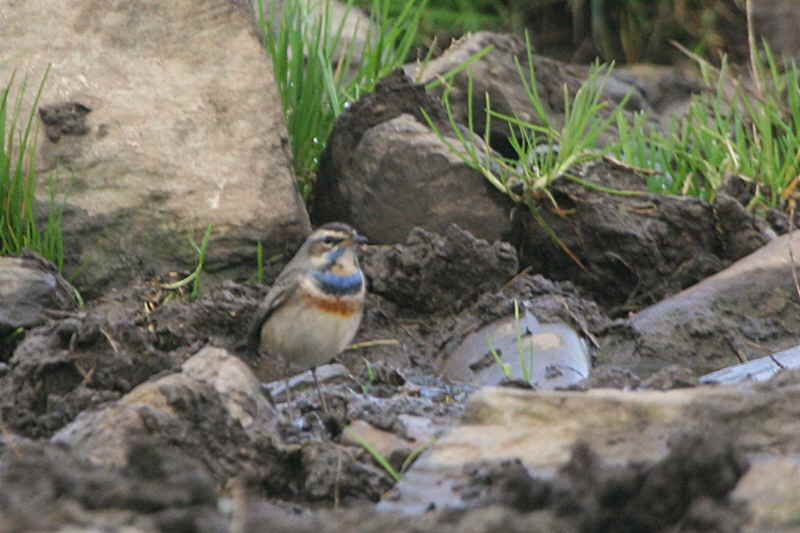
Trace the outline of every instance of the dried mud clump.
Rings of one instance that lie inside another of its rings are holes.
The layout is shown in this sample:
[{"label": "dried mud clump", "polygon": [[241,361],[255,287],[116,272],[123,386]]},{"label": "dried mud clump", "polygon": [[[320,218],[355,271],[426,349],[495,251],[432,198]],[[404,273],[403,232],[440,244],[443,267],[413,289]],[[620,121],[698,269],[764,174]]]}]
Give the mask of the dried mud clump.
[{"label": "dried mud clump", "polygon": [[450,225],[444,235],[438,235],[419,228],[412,230],[405,244],[369,250],[364,260],[364,268],[370,278],[372,291],[406,308],[423,313],[431,313],[456,310],[475,300],[480,294],[497,290],[517,273],[518,267],[516,252],[509,244],[499,241],[492,243],[477,238],[455,225]]},{"label": "dried mud clump", "polygon": [[576,445],[569,460],[551,481],[533,478],[519,461],[473,464],[466,467],[472,479],[462,492],[466,501],[475,506],[503,505],[524,513],[547,511],[570,527],[565,530],[589,533],[609,531],[628,533],[648,533],[673,531],[679,524],[681,531],[736,532],[747,517],[745,513],[731,502],[729,495],[748,468],[748,461],[723,435],[713,434],[685,434],[673,439],[670,453],[662,460],[654,464],[632,462],[625,465],[605,465],[586,443]]},{"label": "dried mud clump", "polygon": [[[139,525],[134,529],[146,531],[225,531],[225,521],[217,509],[217,493],[212,477],[195,460],[151,441],[142,440],[130,450],[127,469],[106,469],[80,459],[72,452],[64,447],[47,443],[17,442],[7,444],[8,449],[0,460],[0,485],[7,488],[0,495],[0,531],[57,531],[69,523],[91,524],[99,530],[115,530],[125,523]],[[108,513],[95,512],[103,509],[114,509]]]}]

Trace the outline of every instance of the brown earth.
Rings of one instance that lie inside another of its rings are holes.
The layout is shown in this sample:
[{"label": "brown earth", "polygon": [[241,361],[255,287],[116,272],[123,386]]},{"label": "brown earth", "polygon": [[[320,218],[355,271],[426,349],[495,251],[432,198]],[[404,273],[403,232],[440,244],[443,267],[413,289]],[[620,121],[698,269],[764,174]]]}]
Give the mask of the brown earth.
[{"label": "brown earth", "polygon": [[[568,282],[552,282],[538,275],[516,275],[516,254],[505,244],[487,244],[454,227],[441,237],[418,229],[404,245],[369,247],[363,262],[372,287],[365,324],[357,340],[396,339],[401,343],[345,353],[341,358],[355,373],[355,382],[369,387],[334,385],[325,387],[336,413],[330,420],[322,417],[313,391],[294,402],[302,423],[278,422],[271,442],[258,443],[227,420],[218,400],[175,396],[167,400],[187,423],[172,427],[152,418],[157,437],[127,436],[125,467],[108,469],[93,465],[74,452],[45,440],[82,414],[92,413],[129,393],[134,387],[180,371],[182,363],[206,343],[235,351],[244,339],[246,320],[267,288],[228,281],[194,302],[180,297],[164,304],[164,292],[154,283],[134,287],[93,302],[79,312],[63,314],[28,332],[5,363],[9,366],[0,379],[0,411],[5,431],[0,469],[4,493],[0,501],[7,531],[47,528],[89,514],[94,524],[126,523],[156,530],[226,531],[229,518],[218,511],[214,494],[223,487],[244,510],[237,516],[256,531],[258,523],[293,523],[292,531],[331,530],[364,521],[364,531],[402,522],[400,530],[413,531],[432,523],[441,531],[460,531],[488,509],[503,508],[502,523],[515,530],[566,531],[601,531],[622,515],[629,531],[659,531],[679,522],[688,530],[735,531],[744,514],[731,508],[726,496],[746,467],[735,446],[716,434],[686,437],[661,464],[603,465],[592,457],[591,442],[579,448],[555,480],[537,480],[513,465],[477,465],[468,509],[458,512],[441,510],[406,521],[392,513],[378,515],[366,504],[378,501],[394,482],[365,450],[342,442],[341,429],[353,420],[365,420],[378,428],[409,437],[403,415],[421,415],[444,427],[460,415],[469,387],[451,385],[434,376],[435,362],[478,326],[512,312],[514,298],[531,303],[529,309],[543,321],[564,321],[583,333],[598,336],[612,323],[592,299]],[[368,373],[365,359],[389,371]],[[479,520],[472,529],[480,531],[496,526]],[[662,499],[663,493],[681,494],[675,501]],[[351,506],[348,511],[308,511]],[[408,454],[391,459],[399,467]],[[245,477],[232,483],[236,471]]]}]

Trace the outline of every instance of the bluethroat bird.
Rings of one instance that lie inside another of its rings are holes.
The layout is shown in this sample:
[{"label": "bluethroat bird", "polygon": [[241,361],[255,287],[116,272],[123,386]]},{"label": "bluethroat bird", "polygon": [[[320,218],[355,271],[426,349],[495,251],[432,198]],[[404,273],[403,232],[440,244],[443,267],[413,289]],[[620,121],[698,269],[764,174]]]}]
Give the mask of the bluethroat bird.
[{"label": "bluethroat bird", "polygon": [[277,278],[250,323],[248,345],[259,349],[274,357],[282,357],[286,368],[292,374],[311,370],[323,410],[329,412],[321,392],[315,370],[317,366],[327,363],[347,347],[352,340],[361,322],[366,290],[366,282],[359,265],[356,248],[367,241],[347,224],[334,222],[323,225],[311,234]]}]

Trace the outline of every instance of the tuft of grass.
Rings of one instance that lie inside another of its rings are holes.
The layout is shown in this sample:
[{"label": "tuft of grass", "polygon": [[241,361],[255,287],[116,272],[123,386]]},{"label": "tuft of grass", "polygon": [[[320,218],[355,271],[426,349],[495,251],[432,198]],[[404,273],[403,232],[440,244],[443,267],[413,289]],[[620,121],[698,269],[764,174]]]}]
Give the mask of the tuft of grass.
[{"label": "tuft of grass", "polygon": [[503,362],[502,357],[502,352],[495,347],[494,342],[490,339],[487,340],[487,345],[497,365],[499,366],[505,377],[507,380],[513,379],[513,375],[510,363]]},{"label": "tuft of grass", "polygon": [[[55,182],[51,180],[48,187],[49,196],[47,218],[43,227],[39,227],[34,212],[37,190],[39,184],[36,162],[38,124],[35,120],[36,112],[49,70],[49,66],[39,85],[31,110],[24,114],[22,99],[27,88],[25,80],[21,83],[14,101],[10,102],[11,92],[15,79],[14,74],[0,93],[0,255],[19,255],[25,248],[37,252],[55,264],[60,272],[63,268],[64,251],[62,221],[63,206],[57,203]],[[24,128],[18,128],[23,123]]]},{"label": "tuft of grass", "polygon": [[[482,173],[493,186],[518,201],[523,199],[520,189],[532,197],[548,196],[557,208],[555,201],[549,194],[548,187],[559,178],[579,179],[568,171],[577,165],[603,157],[611,149],[600,147],[601,138],[609,131],[624,102],[611,110],[606,109],[608,104],[602,100],[603,89],[612,67],[596,65],[591,69],[588,79],[572,96],[564,86],[565,108],[563,124],[549,113],[538,92],[531,42],[526,36],[527,69],[516,61],[519,76],[535,114],[535,121],[525,121],[516,116],[509,116],[493,110],[487,93],[484,102],[487,118],[481,144],[470,132],[465,132],[456,122],[449,99],[450,87],[444,91],[443,102],[457,141],[455,144],[439,130],[432,120],[428,120],[429,125],[449,149],[469,165]],[[492,120],[503,120],[510,126],[511,135],[508,140],[515,153],[513,157],[503,157],[488,150]],[[474,131],[472,103],[474,98],[471,80],[469,80],[467,90],[468,112],[467,130]]]},{"label": "tuft of grass", "polygon": [[374,386],[377,381],[377,374],[374,367],[372,365],[366,358],[363,358],[365,366],[367,373],[367,381],[364,383],[360,383],[361,388],[363,394],[368,395]]},{"label": "tuft of grass", "polygon": [[406,458],[401,466],[401,472],[406,473],[413,464],[419,456],[433,445],[432,441],[431,443],[421,445],[413,450]]},{"label": "tuft of grass", "polygon": [[[525,347],[524,338],[528,333],[527,328],[523,328],[522,323],[519,302],[515,298],[514,300],[515,339],[521,374],[520,378],[533,386],[533,368],[534,352],[533,345],[529,343],[528,348]],[[502,355],[496,348],[491,339],[487,340],[490,352],[498,365],[499,365],[506,379],[512,380],[518,377],[513,375],[511,365],[502,361]]]},{"label": "tuft of grass", "polygon": [[754,193],[748,207],[752,210],[764,208],[794,209],[796,190],[800,176],[800,72],[795,58],[777,60],[765,41],[760,49],[756,46],[752,22],[752,2],[748,0],[746,6],[751,79],[747,86],[732,74],[724,56],[720,68],[677,43],[672,43],[699,65],[708,91],[692,99],[687,115],[673,120],[666,132],[646,127],[646,117],[639,115],[629,121],[619,120],[620,139],[616,154],[626,162],[655,171],[648,182],[652,191],[698,196],[712,202],[718,189],[731,175],[753,184]]},{"label": "tuft of grass", "polygon": [[[443,100],[456,139],[445,137],[429,119],[429,124],[451,151],[482,174],[495,188],[528,207],[535,220],[578,265],[582,264],[545,223],[540,200],[547,199],[554,211],[562,213],[548,189],[557,179],[570,179],[588,188],[611,194],[638,195],[639,191],[610,190],[583,180],[572,171],[576,165],[608,156],[619,160],[645,174],[650,192],[696,196],[713,202],[717,190],[731,175],[753,184],[754,194],[748,208],[788,208],[796,199],[800,176],[800,71],[795,59],[778,60],[765,43],[759,50],[750,38],[752,83],[746,85],[735,76],[724,57],[719,68],[676,43],[679,48],[700,66],[708,91],[694,97],[686,115],[675,118],[662,130],[647,113],[628,114],[621,112],[624,102],[611,108],[602,99],[603,87],[613,67],[594,65],[588,78],[574,94],[565,93],[565,113],[562,121],[550,116],[537,91],[530,40],[526,37],[528,67],[524,68],[517,62],[518,72],[536,118],[529,122],[493,111],[487,94],[483,103],[488,118],[479,143],[472,119],[472,107],[468,108],[466,129],[456,124],[446,88]],[[509,143],[515,153],[513,157],[503,157],[490,150],[491,119],[504,121],[511,132]],[[617,141],[602,146],[615,128]],[[475,101],[470,81],[467,89],[470,106]]]},{"label": "tuft of grass", "polygon": [[523,329],[520,314],[520,308],[518,300],[514,299],[514,311],[516,330],[516,336],[517,352],[522,373],[522,378],[528,383],[533,384],[533,364],[534,352],[532,343],[528,343],[527,350],[524,345],[524,338],[528,331]]},{"label": "tuft of grass", "polygon": [[[343,38],[344,18],[338,26],[333,23],[329,1],[322,2],[321,12],[308,0],[286,0],[279,12],[275,0],[257,0],[259,26],[263,32],[265,46],[273,61],[273,70],[280,94],[294,159],[294,168],[303,198],[310,199],[320,156],[324,150],[336,117],[363,93],[371,91],[378,81],[406,62],[413,45],[426,0],[406,0],[399,11],[392,11],[393,2],[389,0],[372,0],[370,12],[374,26],[369,26],[364,50],[356,50],[354,39],[345,47]],[[274,28],[274,16],[280,12],[280,22]],[[355,9],[351,0],[347,4],[347,10]]]},{"label": "tuft of grass", "polygon": [[264,284],[265,280],[265,258],[263,244],[260,240],[257,244],[256,255],[257,262],[256,283],[260,284]]},{"label": "tuft of grass", "polygon": [[357,435],[352,436],[354,441],[365,449],[382,468],[397,482],[402,481],[402,473],[405,473],[416,460],[420,454],[432,446],[432,443],[422,445],[412,451],[404,460],[399,472],[393,467],[388,459],[366,440]]},{"label": "tuft of grass", "polygon": [[698,56],[684,49],[701,67],[708,92],[694,97],[685,116],[674,119],[666,131],[659,131],[647,125],[647,117],[638,115],[630,119],[618,117],[619,142],[614,151],[620,159],[632,165],[657,171],[648,181],[652,191],[696,196],[713,202],[717,190],[729,176],[736,176],[754,185],[755,193],[748,208],[781,208],[786,198],[793,193],[800,170],[800,73],[795,59],[778,61],[765,43],[763,51],[752,49],[753,86],[746,86],[733,76],[726,60],[717,68]]},{"label": "tuft of grass", "polygon": [[370,453],[375,461],[398,483],[402,478],[401,474],[392,466],[388,459],[384,456],[373,446],[369,442],[357,435],[355,435],[351,438]]},{"label": "tuft of grass", "polygon": [[195,250],[197,257],[197,264],[193,272],[186,277],[176,282],[167,284],[162,284],[161,288],[169,290],[178,291],[191,283],[192,289],[188,297],[192,300],[199,298],[201,294],[202,284],[202,275],[207,254],[207,250],[210,243],[210,238],[213,232],[213,225],[209,224],[207,227],[200,245],[198,246],[190,237],[190,243]]}]

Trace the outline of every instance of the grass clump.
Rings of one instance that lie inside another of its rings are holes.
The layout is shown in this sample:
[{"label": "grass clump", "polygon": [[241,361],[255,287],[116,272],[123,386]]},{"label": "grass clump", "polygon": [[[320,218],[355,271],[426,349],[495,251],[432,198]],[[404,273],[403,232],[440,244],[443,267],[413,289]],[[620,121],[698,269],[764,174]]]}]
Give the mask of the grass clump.
[{"label": "grass clump", "polygon": [[15,99],[11,99],[14,75],[0,92],[0,255],[18,255],[27,249],[37,252],[55,264],[59,270],[63,270],[64,252],[62,222],[63,208],[56,203],[56,193],[54,183],[49,184],[48,216],[41,228],[33,211],[39,182],[36,165],[37,144],[36,139],[38,125],[35,121],[35,112],[43,90],[47,74],[46,72],[39,86],[30,112],[24,113],[22,100],[26,90],[26,82],[21,83]]},{"label": "grass clump", "polygon": [[[538,92],[531,42],[526,36],[527,62],[517,61],[517,70],[535,117],[531,121],[493,111],[488,95],[476,97],[486,109],[485,131],[475,132],[470,107],[465,129],[456,123],[446,88],[443,98],[455,138],[437,132],[453,153],[480,172],[493,186],[529,208],[535,219],[548,231],[540,212],[544,198],[556,212],[562,212],[549,190],[557,179],[569,179],[606,193],[637,194],[641,192],[610,190],[582,180],[574,169],[578,165],[610,155],[645,173],[651,192],[697,196],[711,201],[724,181],[732,174],[752,183],[756,192],[751,206],[778,207],[795,190],[800,174],[800,88],[800,72],[793,60],[780,62],[768,51],[758,53],[751,41],[754,87],[739,84],[724,60],[719,69],[685,49],[701,66],[710,91],[693,100],[686,115],[673,120],[669,126],[660,130],[646,113],[626,114],[621,111],[625,103],[613,104],[604,99],[604,87],[613,66],[593,65],[587,80],[575,92],[564,88],[564,114],[551,115]],[[377,31],[369,34],[363,50],[356,50],[355,40],[345,46],[344,23],[334,22],[328,4],[313,12],[308,0],[287,1],[275,29],[271,0],[258,0],[260,20],[274,69],[289,130],[296,174],[304,199],[311,196],[318,162],[336,117],[363,93],[373,89],[377,81],[405,62],[412,48],[427,1],[372,0],[370,12]],[[667,13],[637,0],[625,16],[592,11],[593,30],[616,27],[630,34],[649,18]],[[506,158],[489,150],[491,121],[505,121],[513,154]],[[626,57],[634,50],[650,45],[630,41],[634,38],[620,33]],[[452,73],[429,84],[451,83]],[[476,100],[471,83],[467,86],[470,105]],[[476,13],[486,11],[480,2],[470,4]],[[576,257],[550,232],[554,240],[577,261]],[[431,5],[441,7],[442,3],[431,0]],[[346,9],[355,9],[351,0]],[[659,6],[673,5],[665,0]],[[362,57],[356,66],[356,53]]]},{"label": "grass clump", "polygon": [[[519,200],[529,197],[549,196],[548,187],[559,178],[579,179],[568,171],[577,164],[600,158],[611,150],[601,146],[601,139],[610,129],[621,106],[609,110],[607,102],[602,101],[603,88],[611,70],[610,66],[594,65],[586,82],[572,96],[564,86],[565,109],[562,121],[551,115],[538,92],[531,42],[526,38],[527,54],[527,68],[516,61],[518,73],[535,115],[535,120],[527,121],[515,116],[506,115],[493,110],[487,94],[484,98],[487,118],[481,142],[477,142],[474,136],[460,128],[449,100],[449,88],[444,91],[443,100],[457,143],[444,135],[430,119],[429,124],[453,153],[482,173],[487,180],[499,190]],[[511,133],[508,140],[514,152],[513,157],[504,157],[488,151],[492,119],[506,122]],[[472,103],[474,99],[471,80],[468,80],[468,94],[467,129],[474,131]]]},{"label": "grass clump", "polygon": [[[196,244],[190,237],[190,244],[194,249],[197,256],[197,263],[193,272],[181,280],[172,283],[162,284],[161,288],[172,291],[177,291],[182,292],[187,285],[191,284],[192,288],[188,296],[190,300],[195,300],[201,296],[202,286],[202,277],[204,269],[211,236],[213,232],[213,225],[209,224],[205,231],[200,245]],[[168,298],[165,302],[170,300],[172,298]]]},{"label": "grass clump", "polygon": [[345,18],[354,7],[352,0],[345,5],[348,11],[339,23],[335,25],[330,2],[324,1],[318,9],[310,0],[286,0],[279,11],[274,0],[257,0],[258,20],[264,36],[265,45],[273,61],[273,69],[287,123],[295,170],[303,197],[310,198],[318,164],[336,117],[363,93],[371,91],[379,80],[404,64],[414,43],[426,0],[406,0],[399,11],[392,11],[392,0],[372,0],[370,12],[373,25],[367,29],[363,50],[357,49],[355,39],[344,45]]},{"label": "grass clump", "polygon": [[365,439],[357,435],[351,436],[355,442],[364,448],[383,469],[397,482],[401,481],[402,476],[392,465],[388,458],[387,458],[382,454],[369,442]]},{"label": "grass clump", "polygon": [[[579,165],[608,155],[646,174],[650,192],[694,196],[713,202],[718,189],[733,175],[751,184],[754,192],[748,208],[782,208],[793,203],[800,177],[800,71],[794,59],[777,60],[765,44],[762,52],[752,47],[752,82],[747,85],[734,76],[726,61],[718,68],[688,50],[682,49],[699,64],[708,90],[692,98],[686,115],[675,117],[666,128],[659,128],[651,116],[644,112],[633,114],[621,112],[625,101],[613,107],[603,97],[603,87],[611,72],[612,66],[595,65],[584,83],[572,95],[564,88],[565,109],[562,120],[550,116],[538,93],[530,41],[526,39],[528,68],[523,68],[517,60],[518,73],[535,115],[533,122],[495,112],[486,94],[484,103],[487,117],[481,143],[476,140],[471,107],[467,110],[467,129],[457,125],[446,89],[443,99],[456,140],[444,136],[430,120],[430,125],[454,154],[483,174],[490,183],[516,201],[527,205],[535,219],[573,259],[578,260],[548,228],[540,213],[542,199],[549,199],[552,209],[563,214],[548,189],[557,179],[570,179],[586,187],[612,194],[636,195],[642,192],[607,189],[582,179],[572,170]],[[513,157],[504,157],[490,150],[491,119],[504,121],[510,132],[508,141],[514,152]],[[473,102],[472,86],[469,80],[467,102]]]},{"label": "grass clump", "polygon": [[520,308],[518,300],[514,299],[514,317],[516,350],[519,362],[520,376],[514,376],[512,365],[503,361],[502,352],[495,347],[491,338],[487,340],[488,346],[491,354],[507,380],[521,379],[532,386],[535,386],[533,373],[534,367],[534,343],[526,342],[525,337],[530,335],[530,331],[523,325]]},{"label": "grass clump", "polygon": [[620,140],[616,152],[619,158],[632,165],[658,171],[649,179],[652,191],[697,196],[712,202],[718,189],[731,175],[753,184],[754,193],[748,208],[780,208],[796,188],[800,170],[800,71],[794,58],[779,62],[765,45],[763,52],[754,49],[752,59],[753,81],[747,87],[732,75],[725,60],[719,69],[686,50],[701,66],[708,92],[694,97],[685,116],[673,120],[667,131],[651,130],[642,115],[619,122]]},{"label": "grass clump", "polygon": [[374,446],[370,442],[355,433],[351,437],[354,442],[364,448],[383,469],[393,478],[396,483],[402,481],[402,474],[406,472],[419,456],[422,453],[430,447],[430,444],[422,445],[411,451],[405,459],[400,467],[399,471],[392,466],[390,460],[386,457]]}]

